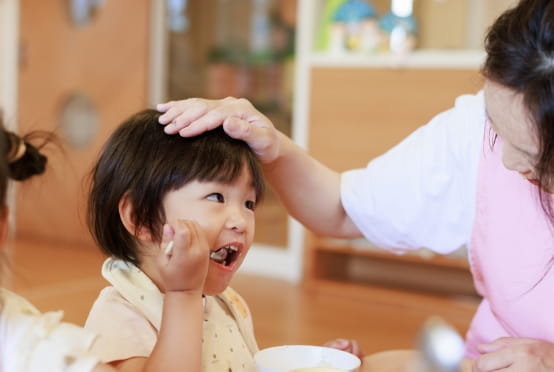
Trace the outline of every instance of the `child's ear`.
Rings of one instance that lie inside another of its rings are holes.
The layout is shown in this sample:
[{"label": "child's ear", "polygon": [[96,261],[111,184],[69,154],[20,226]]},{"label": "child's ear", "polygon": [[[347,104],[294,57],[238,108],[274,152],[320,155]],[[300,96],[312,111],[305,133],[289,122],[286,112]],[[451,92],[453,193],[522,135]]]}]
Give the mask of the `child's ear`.
[{"label": "child's ear", "polygon": [[145,241],[153,241],[152,236],[149,230],[144,227],[137,228],[135,222],[133,205],[131,201],[128,193],[126,193],[119,202],[118,208],[121,221],[124,226],[129,233],[134,236],[140,240]]}]

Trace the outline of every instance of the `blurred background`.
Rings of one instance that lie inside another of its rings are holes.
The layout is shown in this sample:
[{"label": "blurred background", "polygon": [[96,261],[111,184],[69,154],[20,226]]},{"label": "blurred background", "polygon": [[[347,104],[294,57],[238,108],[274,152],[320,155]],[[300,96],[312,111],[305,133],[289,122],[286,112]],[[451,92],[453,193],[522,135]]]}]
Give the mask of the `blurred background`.
[{"label": "blurred background", "polygon": [[[96,249],[84,223],[87,176],[99,149],[116,125],[136,111],[163,101],[195,97],[223,98],[227,96],[246,97],[283,131],[322,161],[337,170],[360,167],[453,103],[455,96],[479,91],[482,81],[478,70],[483,60],[482,39],[493,19],[516,1],[510,0],[51,0],[0,0],[0,103],[6,123],[22,133],[39,129],[54,130],[61,138],[61,147],[50,147],[48,175],[17,188],[12,201],[14,227],[9,253],[15,265],[12,285],[44,309],[65,308],[70,320],[81,323],[102,282],[98,271],[103,258]],[[463,247],[450,257],[436,257],[423,248],[411,255],[398,256],[382,252],[364,240],[346,241],[313,235],[291,220],[272,191],[257,212],[256,240],[241,271],[251,276],[239,283],[243,290],[253,290],[252,278],[270,278],[270,289],[248,292],[252,297],[282,292],[283,319],[305,320],[312,317],[299,300],[322,294],[318,301],[325,301],[329,293],[345,295],[354,300],[349,311],[363,311],[369,290],[401,290],[409,296],[421,293],[437,297],[415,311],[411,330],[444,299],[444,314],[463,330],[478,298],[472,284]],[[404,298],[378,292],[379,302],[394,298],[393,304],[387,304],[378,316],[384,316]],[[284,342],[300,335],[288,330],[278,336],[264,341]],[[353,332],[368,332],[352,324]],[[315,329],[329,322],[320,319]],[[409,340],[393,337],[390,343]],[[316,342],[304,333],[305,341]]]}]

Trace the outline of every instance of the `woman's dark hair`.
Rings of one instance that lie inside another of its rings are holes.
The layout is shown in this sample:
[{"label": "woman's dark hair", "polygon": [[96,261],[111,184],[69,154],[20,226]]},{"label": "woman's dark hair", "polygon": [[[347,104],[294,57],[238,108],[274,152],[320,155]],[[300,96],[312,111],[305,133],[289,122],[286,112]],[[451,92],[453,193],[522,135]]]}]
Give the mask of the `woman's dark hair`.
[{"label": "woman's dark hair", "polygon": [[159,112],[152,110],[144,110],[132,116],[120,125],[104,145],[99,158],[91,173],[91,179],[88,203],[88,227],[103,253],[139,265],[138,245],[134,234],[130,234],[122,223],[119,214],[119,202],[124,197],[128,197],[133,209],[133,215],[136,232],[143,227],[152,233],[155,239],[161,241],[161,232],[165,217],[163,206],[163,199],[168,192],[178,189],[191,181],[213,181],[229,183],[238,178],[245,165],[250,173],[257,200],[261,200],[264,190],[263,175],[258,160],[245,142],[233,139],[226,134],[221,127],[191,138],[183,138],[177,135],[166,135],[158,122]]},{"label": "woman's dark hair", "polygon": [[[52,138],[53,134],[47,132],[37,131],[28,134],[22,137],[6,129],[0,118],[0,206],[2,210],[6,207],[6,199],[9,179],[20,181],[25,180],[35,175],[42,174],[45,170],[47,161],[47,157],[40,152],[44,145]],[[40,138],[40,144],[36,145],[31,144],[36,140]]]},{"label": "woman's dark hair", "polygon": [[539,199],[543,209],[554,226],[554,207],[550,201],[550,195],[543,190],[554,190],[554,0],[522,0],[513,8],[508,10],[499,17],[489,30],[485,40],[486,60],[482,70],[485,78],[509,88],[522,95],[524,104],[532,121],[535,126],[539,141],[539,158],[536,167],[539,184]]}]

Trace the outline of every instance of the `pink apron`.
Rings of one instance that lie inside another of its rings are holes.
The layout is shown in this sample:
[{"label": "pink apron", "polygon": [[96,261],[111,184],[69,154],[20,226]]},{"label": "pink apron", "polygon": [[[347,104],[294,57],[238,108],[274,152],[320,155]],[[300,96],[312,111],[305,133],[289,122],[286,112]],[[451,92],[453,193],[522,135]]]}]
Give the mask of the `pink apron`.
[{"label": "pink apron", "polygon": [[479,168],[475,220],[469,250],[469,260],[477,290],[484,298],[476,313],[466,336],[466,352],[468,357],[473,358],[480,356],[476,348],[478,344],[492,341],[500,337],[525,337],[554,342],[554,268],[550,269],[550,262],[554,255],[554,229],[541,208],[538,198],[537,187],[521,177],[517,172],[507,170],[502,163],[502,142],[499,137],[491,150],[489,137],[490,131],[487,124]]}]

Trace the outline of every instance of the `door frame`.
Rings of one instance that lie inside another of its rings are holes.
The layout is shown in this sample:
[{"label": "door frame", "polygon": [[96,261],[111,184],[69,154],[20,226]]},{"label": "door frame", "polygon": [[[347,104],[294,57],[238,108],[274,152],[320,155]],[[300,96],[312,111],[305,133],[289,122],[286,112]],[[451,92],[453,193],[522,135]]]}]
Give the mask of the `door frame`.
[{"label": "door frame", "polygon": [[[18,86],[19,46],[19,0],[0,0],[0,57],[0,97],[0,106],[1,114],[5,127],[13,131],[17,130],[17,108]],[[15,229],[15,189],[10,185],[7,196],[7,204],[9,211],[8,241],[4,243],[5,247],[4,252],[9,261],[13,255],[13,246],[11,237],[13,237]],[[11,283],[11,276],[8,269],[0,273],[0,280],[4,286],[9,287]]]},{"label": "door frame", "polygon": [[7,127],[12,130],[15,130],[17,126],[17,106],[18,84],[19,33],[19,0],[0,0],[0,54],[3,58],[0,58],[0,107],[3,112],[3,118]]}]

